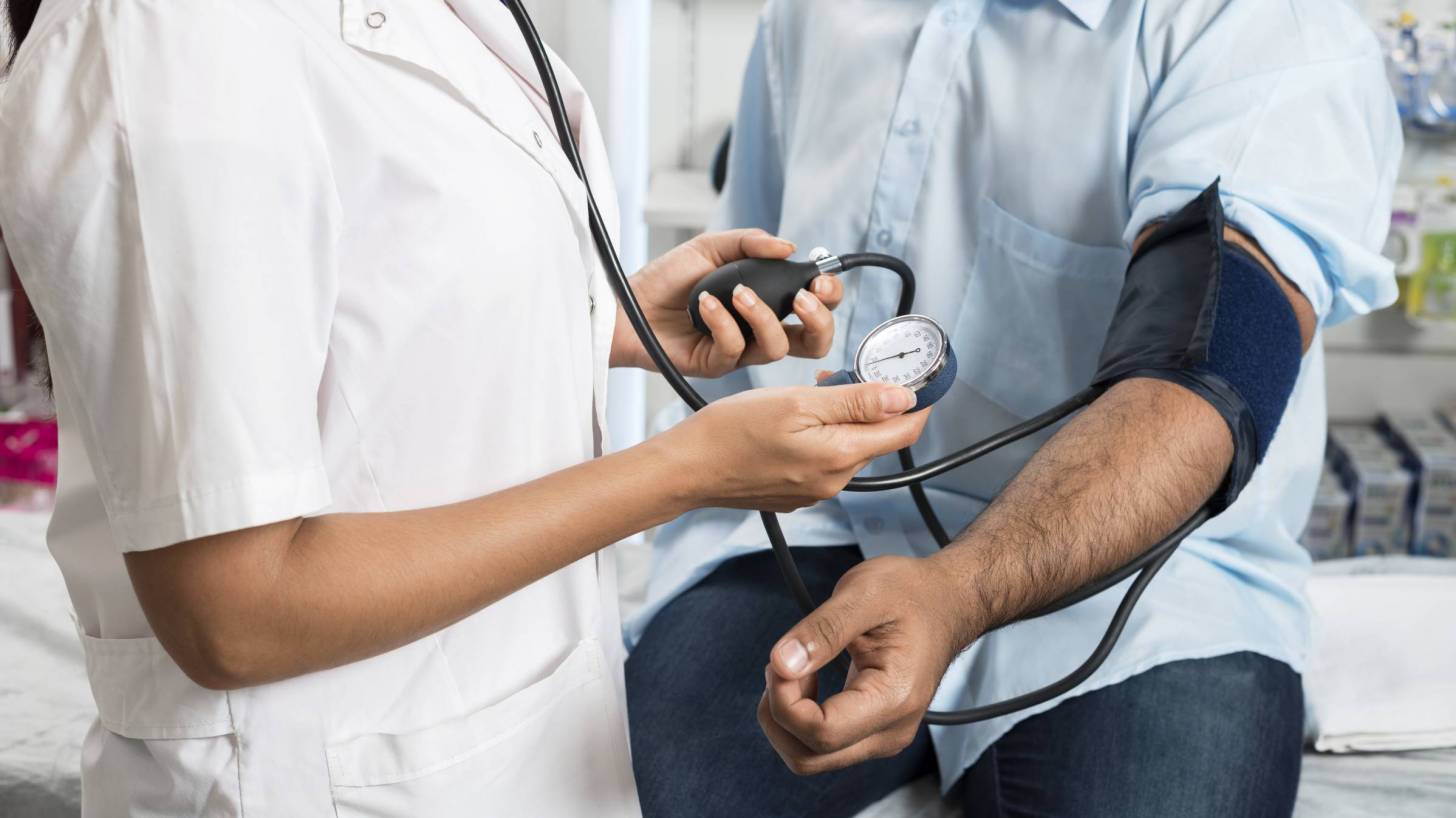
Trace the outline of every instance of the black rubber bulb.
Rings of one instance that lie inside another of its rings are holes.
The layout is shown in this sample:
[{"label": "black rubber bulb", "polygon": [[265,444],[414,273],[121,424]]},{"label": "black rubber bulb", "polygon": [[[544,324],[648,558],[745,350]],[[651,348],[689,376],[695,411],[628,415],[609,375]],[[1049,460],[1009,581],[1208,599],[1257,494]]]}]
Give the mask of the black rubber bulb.
[{"label": "black rubber bulb", "polygon": [[819,266],[813,261],[805,262],[749,258],[731,262],[703,278],[691,293],[688,308],[694,327],[704,334],[711,334],[700,313],[699,295],[705,291],[715,296],[734,317],[747,340],[752,340],[754,334],[745,319],[737,312],[732,303],[733,291],[740,283],[749,288],[782,320],[792,313],[795,296],[799,290],[807,288],[820,273]]}]

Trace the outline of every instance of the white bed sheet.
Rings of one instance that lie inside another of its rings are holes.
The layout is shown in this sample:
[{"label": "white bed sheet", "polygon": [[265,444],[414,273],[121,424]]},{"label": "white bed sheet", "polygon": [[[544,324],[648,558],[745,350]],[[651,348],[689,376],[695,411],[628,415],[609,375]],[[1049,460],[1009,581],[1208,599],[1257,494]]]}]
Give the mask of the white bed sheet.
[{"label": "white bed sheet", "polygon": [[48,514],[0,512],[0,814],[9,818],[47,818],[80,814],[80,745],[95,712],[62,578],[43,543]]}]

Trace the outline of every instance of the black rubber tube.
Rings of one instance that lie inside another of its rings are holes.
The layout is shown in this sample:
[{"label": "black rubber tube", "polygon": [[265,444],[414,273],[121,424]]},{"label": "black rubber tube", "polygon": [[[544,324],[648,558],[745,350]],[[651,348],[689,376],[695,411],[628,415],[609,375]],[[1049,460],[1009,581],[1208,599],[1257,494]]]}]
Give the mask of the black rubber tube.
[{"label": "black rubber tube", "polygon": [[[532,21],[518,0],[504,0],[523,35],[542,82],[562,148],[586,191],[590,228],[610,285],[654,365],[681,399],[695,412],[708,404],[671,361],[641,310],[593,195],[547,51]],[[1117,572],[1030,616],[1041,616],[1091,596],[1106,587],[1113,577],[1123,577],[1136,570],[1139,576],[1129,588],[1096,649],[1076,670],[1056,682],[1018,697],[970,709],[946,712],[927,711],[924,721],[937,725],[965,724],[993,718],[1040,704],[1068,692],[1095,672],[1111,653],[1144,589],[1175,551],[1178,542],[1208,517],[1202,509],[1166,539]],[[960,451],[915,468],[908,450],[900,452],[905,471],[895,474],[850,480],[848,491],[874,491],[909,487],[927,524],[942,545],[950,541],[919,484],[1055,424],[1093,401],[1100,392],[1088,388],[1044,413]],[[817,606],[800,576],[775,514],[761,511],[763,523],[782,574],[797,603],[807,614]],[[901,277],[902,289],[898,314],[909,313],[914,299],[914,274],[902,260],[879,254],[854,254],[840,257],[846,269],[871,266],[891,270]]]}]

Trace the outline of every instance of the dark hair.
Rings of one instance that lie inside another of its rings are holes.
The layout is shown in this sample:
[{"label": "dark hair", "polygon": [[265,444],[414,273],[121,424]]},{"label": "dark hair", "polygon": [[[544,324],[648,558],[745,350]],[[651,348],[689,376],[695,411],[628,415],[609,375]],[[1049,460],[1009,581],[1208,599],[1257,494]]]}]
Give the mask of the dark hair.
[{"label": "dark hair", "polygon": [[[17,295],[17,302],[23,302],[26,316],[20,324],[28,338],[29,343],[21,343],[20,348],[29,350],[28,360],[23,359],[18,362],[22,369],[33,367],[40,383],[49,394],[50,388],[50,373],[44,346],[44,336],[38,320],[21,290]],[[5,20],[10,36],[9,46],[10,52],[4,55],[3,63],[6,71],[13,62],[21,44],[30,31],[37,15],[42,0],[5,0]],[[11,286],[18,288],[20,284],[12,277]]]},{"label": "dark hair", "polygon": [[6,20],[10,34],[10,54],[5,56],[7,66],[13,61],[15,53],[28,33],[38,12],[41,0],[6,0]]}]

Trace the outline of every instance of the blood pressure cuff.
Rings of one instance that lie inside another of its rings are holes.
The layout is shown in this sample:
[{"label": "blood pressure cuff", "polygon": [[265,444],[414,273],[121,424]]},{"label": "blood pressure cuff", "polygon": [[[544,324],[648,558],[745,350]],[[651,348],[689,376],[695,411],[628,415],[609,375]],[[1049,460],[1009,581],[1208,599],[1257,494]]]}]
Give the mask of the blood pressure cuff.
[{"label": "blood pressure cuff", "polygon": [[1100,358],[1093,386],[1106,387],[1133,377],[1157,378],[1184,386],[1211,404],[1228,424],[1235,444],[1234,458],[1225,483],[1211,503],[1216,514],[1232,504],[1267,451],[1294,388],[1302,359],[1300,327],[1289,300],[1268,271],[1245,252],[1224,242],[1225,222],[1217,182],[1155,230],[1131,260],[1115,315]]}]

